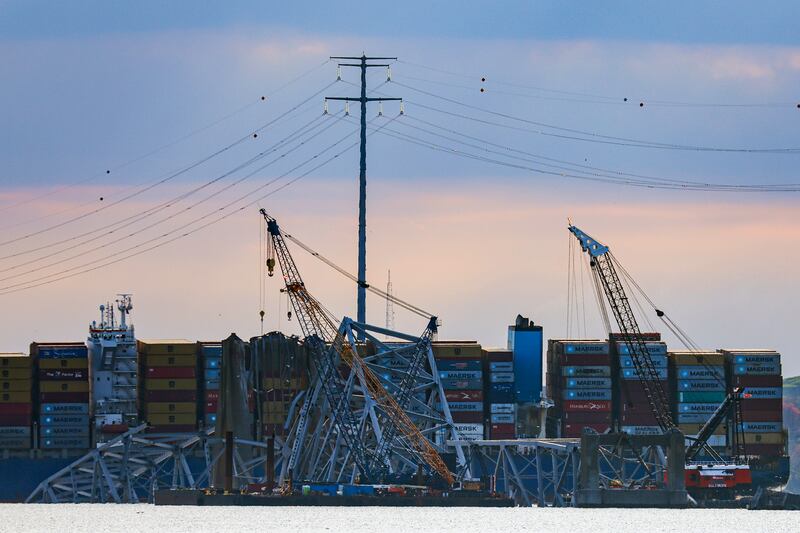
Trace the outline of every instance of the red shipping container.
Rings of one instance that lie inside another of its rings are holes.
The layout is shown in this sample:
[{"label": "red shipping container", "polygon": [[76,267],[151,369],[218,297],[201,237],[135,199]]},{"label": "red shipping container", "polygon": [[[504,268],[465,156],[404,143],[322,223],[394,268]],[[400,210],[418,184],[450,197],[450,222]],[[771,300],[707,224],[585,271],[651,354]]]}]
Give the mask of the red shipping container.
[{"label": "red shipping container", "polygon": [[776,411],[780,413],[782,410],[782,399],[742,399],[741,406],[743,414],[748,411]]},{"label": "red shipping container", "polygon": [[207,413],[217,413],[218,411],[218,406],[217,402],[206,402],[204,412]]},{"label": "red shipping container", "polygon": [[611,424],[611,412],[575,412],[565,411],[562,415],[562,420],[567,424]]},{"label": "red shipping container", "polygon": [[145,392],[145,401],[150,402],[192,402],[197,400],[197,392],[193,390],[149,390]]},{"label": "red shipping container", "polygon": [[205,397],[207,402],[212,401],[216,403],[218,401],[219,397],[219,391],[217,390],[207,390],[205,393]]},{"label": "red shipping container", "polygon": [[488,361],[493,362],[513,362],[513,351],[508,351],[503,350],[499,351],[487,351]]},{"label": "red shipping container", "polygon": [[610,356],[606,354],[599,355],[571,354],[569,355],[562,355],[559,360],[559,365],[563,367],[564,366],[610,366]]},{"label": "red shipping container", "polygon": [[9,414],[4,412],[0,412],[0,426],[31,426],[32,418],[30,414]]},{"label": "red shipping container", "polygon": [[612,407],[612,402],[609,400],[568,400],[563,402],[563,412],[570,411],[576,412],[579,411],[606,412],[610,412]]},{"label": "red shipping container", "polygon": [[743,409],[742,416],[743,422],[781,422],[783,418],[783,414],[781,410],[760,411],[756,410],[744,411]]},{"label": "red shipping container", "polygon": [[446,390],[445,393],[446,400],[449,402],[478,402],[483,401],[483,390]]},{"label": "red shipping container", "polygon": [[732,385],[735,387],[782,387],[782,375],[739,375],[737,376],[733,376],[733,381]]},{"label": "red shipping container", "polygon": [[89,392],[42,392],[39,396],[41,403],[89,403]]},{"label": "red shipping container", "polygon": [[88,380],[88,369],[71,369],[67,368],[61,369],[53,369],[39,368],[39,376],[40,380],[75,381],[84,381]]},{"label": "red shipping container", "polygon": [[197,431],[195,425],[162,425],[160,426],[150,426],[146,429],[148,433],[193,433]]},{"label": "red shipping container", "polygon": [[747,444],[745,450],[748,456],[749,455],[778,456],[784,454],[784,446],[779,444]]},{"label": "red shipping container", "polygon": [[587,423],[585,424],[564,424],[562,427],[562,433],[567,436],[580,436],[583,428],[587,427],[592,429],[598,433],[603,433],[607,432],[610,428],[610,424],[595,424]]},{"label": "red shipping container", "polygon": [[456,411],[451,413],[453,422],[458,423],[483,423],[483,412],[466,412]]},{"label": "red shipping container", "polygon": [[148,379],[167,379],[171,378],[184,379],[196,378],[196,369],[193,367],[148,367],[146,371],[146,375]]},{"label": "red shipping container", "polygon": [[656,421],[655,416],[651,413],[623,413],[620,417],[620,425],[644,425],[642,426],[651,425],[659,425]]},{"label": "red shipping container", "polygon": [[32,407],[32,403],[2,403],[0,406],[0,413],[4,414],[23,415],[31,415],[33,411]]}]

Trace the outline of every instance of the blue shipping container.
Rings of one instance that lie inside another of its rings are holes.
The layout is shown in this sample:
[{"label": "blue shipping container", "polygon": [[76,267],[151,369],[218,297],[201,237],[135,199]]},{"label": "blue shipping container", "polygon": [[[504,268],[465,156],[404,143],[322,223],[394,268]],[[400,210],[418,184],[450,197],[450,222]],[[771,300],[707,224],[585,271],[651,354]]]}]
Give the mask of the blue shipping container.
[{"label": "blue shipping container", "polygon": [[779,422],[743,422],[742,424],[744,433],[774,433],[782,431],[782,424]]},{"label": "blue shipping container", "polygon": [[777,375],[781,374],[781,364],[756,364],[738,365],[734,365],[734,375]]},{"label": "blue shipping container", "polygon": [[40,433],[42,436],[53,437],[84,437],[89,435],[89,428],[86,424],[85,426],[43,426]]},{"label": "blue shipping container", "polygon": [[207,369],[218,369],[221,365],[221,358],[219,357],[213,357],[211,358],[206,358],[204,362],[204,367]]},{"label": "blue shipping container", "polygon": [[775,365],[780,363],[780,354],[741,354],[733,356],[734,363],[738,365],[765,364]]},{"label": "blue shipping container", "polygon": [[222,345],[201,345],[201,352],[204,356],[209,357],[221,357],[222,353]]},{"label": "blue shipping container", "polygon": [[490,383],[513,383],[515,379],[515,374],[512,372],[492,372],[490,375]]},{"label": "blue shipping container", "polygon": [[565,354],[586,355],[609,355],[609,346],[607,342],[592,343],[578,342],[562,342],[563,350]]},{"label": "blue shipping container", "polygon": [[[667,356],[651,356],[650,358],[652,362],[654,367],[659,368],[667,368]],[[620,366],[623,368],[634,368],[633,358],[630,356],[619,356]]]},{"label": "blue shipping container", "polygon": [[85,403],[43,403],[40,407],[40,412],[48,414],[88,414],[89,410],[89,404]]},{"label": "blue shipping container", "polygon": [[709,380],[677,380],[677,390],[686,392],[693,391],[701,392],[704,391],[725,391],[725,385],[724,381],[713,379]]},{"label": "blue shipping container", "polygon": [[[621,377],[626,380],[638,380],[639,376],[636,370],[632,368],[622,368],[621,371]],[[656,368],[655,372],[660,380],[667,380],[668,372],[667,368]]]},{"label": "blue shipping container", "polygon": [[51,449],[85,449],[89,448],[89,437],[46,437],[42,436],[40,439],[40,448]]},{"label": "blue shipping container", "polygon": [[782,398],[782,387],[744,387],[742,394],[745,399],[778,399]]},{"label": "blue shipping container", "polygon": [[513,362],[489,362],[489,368],[491,372],[514,372]]},{"label": "blue shipping container", "polygon": [[677,406],[678,413],[714,413],[720,405],[719,403],[678,403]]},{"label": "blue shipping container", "polygon": [[41,359],[65,359],[88,358],[88,350],[86,346],[48,346],[40,345],[38,348],[38,357]]},{"label": "blue shipping container", "polygon": [[220,386],[220,384],[219,380],[206,380],[205,383],[205,390],[219,390]]},{"label": "blue shipping container", "polygon": [[678,379],[684,380],[691,379],[724,379],[724,368],[721,366],[701,366],[678,366],[676,369]]},{"label": "blue shipping container", "polygon": [[543,332],[541,327],[525,321],[523,325],[517,325],[509,326],[507,348],[513,352],[515,393],[518,402],[539,402],[542,389],[543,353]]},{"label": "blue shipping container", "polygon": [[566,400],[611,400],[611,389],[565,389],[563,392],[563,398]]},{"label": "blue shipping container", "polygon": [[592,388],[596,389],[611,388],[611,378],[568,378],[566,381],[566,387],[571,388]]},{"label": "blue shipping container", "polygon": [[570,377],[574,376],[591,377],[611,377],[610,366],[568,366],[562,367],[562,375]]},{"label": "blue shipping container", "polygon": [[707,422],[713,415],[712,411],[707,413],[679,413],[677,416],[677,422],[680,424],[688,423],[695,424],[701,424]]},{"label": "blue shipping container", "polygon": [[443,389],[448,390],[479,390],[483,388],[482,380],[456,380],[444,379],[441,380]]},{"label": "blue shipping container", "polygon": [[483,412],[483,402],[457,402],[449,401],[448,404],[451,412]]},{"label": "blue shipping container", "polygon": [[65,425],[69,426],[80,425],[86,425],[88,428],[89,422],[89,415],[67,415],[55,414],[53,415],[40,416],[40,422],[42,426],[59,425]]},{"label": "blue shipping container", "polygon": [[[666,356],[667,351],[667,347],[665,343],[655,342],[644,343],[647,351],[651,356]],[[617,348],[618,354],[622,356],[632,354],[627,344],[623,342],[617,342]],[[639,346],[635,344],[635,350]]]},{"label": "blue shipping container", "polygon": [[441,371],[440,369],[439,374],[440,379],[445,380],[456,380],[465,381],[465,380],[482,381],[483,372],[479,370],[475,371],[473,370],[469,371],[461,370]]},{"label": "blue shipping container", "polygon": [[513,403],[515,400],[514,384],[508,383],[493,383],[489,385],[487,401],[490,403]]},{"label": "blue shipping container", "polygon": [[205,372],[205,376],[206,380],[219,380],[221,375],[221,371],[218,369],[206,369]]}]

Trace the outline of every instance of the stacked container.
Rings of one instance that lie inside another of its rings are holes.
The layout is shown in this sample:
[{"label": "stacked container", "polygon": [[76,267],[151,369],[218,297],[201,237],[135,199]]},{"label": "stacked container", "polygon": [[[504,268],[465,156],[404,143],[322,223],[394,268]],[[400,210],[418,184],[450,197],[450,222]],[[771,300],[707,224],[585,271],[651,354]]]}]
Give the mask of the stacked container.
[{"label": "stacked container", "polygon": [[488,438],[495,440],[516,439],[517,409],[514,400],[515,394],[514,354],[512,350],[504,349],[484,349],[483,354],[483,364],[484,376],[489,376],[485,383],[485,410],[488,415]]},{"label": "stacked container", "polygon": [[[615,392],[619,426],[621,431],[631,434],[639,435],[648,434],[657,434],[661,431],[650,404],[646,390],[635,367],[630,349],[627,344],[617,337],[612,337],[612,368],[619,369],[618,374],[619,380]],[[644,333],[642,339],[660,381],[660,385],[666,395],[668,403],[667,409],[671,403],[671,397],[668,379],[667,348],[666,344],[660,340],[660,335],[653,333]]]},{"label": "stacked container", "polygon": [[455,426],[462,440],[480,440],[485,438],[484,423],[484,384],[481,358],[482,354],[481,346],[475,341],[453,342],[434,342],[432,347],[438,373]]},{"label": "stacked container", "polygon": [[28,355],[21,353],[1,353],[0,358],[0,450],[25,450],[31,448],[31,432],[33,409],[32,397],[33,373],[33,359]]},{"label": "stacked container", "polygon": [[599,433],[606,433],[611,429],[612,413],[612,385],[609,346],[607,342],[599,340],[548,340],[547,379],[548,396],[553,399],[555,404],[551,412],[553,417],[561,420],[560,436],[574,438],[580,437],[584,428],[590,428]]},{"label": "stacked container", "polygon": [[205,342],[200,342],[198,346],[201,359],[202,375],[203,379],[202,416],[205,427],[215,427],[219,400],[219,386],[221,374],[221,368],[222,348],[221,343]]},{"label": "stacked container", "polygon": [[30,349],[31,357],[38,361],[39,393],[39,449],[86,449],[90,447],[90,387],[88,357],[88,349],[84,343],[32,343]]},{"label": "stacked container", "polygon": [[745,448],[748,455],[761,456],[777,456],[782,454],[784,450],[783,417],[782,408],[782,383],[780,354],[772,350],[726,350],[719,350],[724,356],[733,388],[742,387],[743,396],[741,401]]},{"label": "stacked container", "polygon": [[[302,402],[295,401],[299,394],[308,388],[308,357],[306,347],[295,337],[287,337],[280,333],[274,332],[267,335],[251,339],[251,352],[258,357],[256,367],[259,373],[253,377],[258,384],[260,403],[258,417],[260,421],[262,438],[268,438],[273,436],[286,437],[290,417],[296,416],[302,406]],[[365,345],[358,345],[359,353],[363,358]]]},{"label": "stacked container", "polygon": [[[702,427],[726,398],[726,386],[723,355],[716,352],[676,352],[670,351],[668,355],[670,373],[672,385],[671,389],[675,399],[675,420],[680,430],[687,436],[696,436]],[[721,424],[706,443],[724,453],[727,443],[727,424]],[[687,440],[687,446],[693,441]]]},{"label": "stacked container", "polygon": [[148,421],[149,431],[159,433],[182,433],[195,431],[197,424],[198,383],[197,378],[197,346],[195,342],[184,340],[168,340],[146,341],[139,340],[137,346],[141,375],[143,382],[138,389],[143,391],[140,405],[143,412],[142,419]]}]

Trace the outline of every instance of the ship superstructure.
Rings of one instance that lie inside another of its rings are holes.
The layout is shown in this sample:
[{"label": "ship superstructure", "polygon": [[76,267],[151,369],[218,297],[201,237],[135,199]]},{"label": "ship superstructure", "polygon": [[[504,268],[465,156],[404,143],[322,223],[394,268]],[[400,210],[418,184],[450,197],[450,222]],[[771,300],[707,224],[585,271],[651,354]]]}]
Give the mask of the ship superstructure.
[{"label": "ship superstructure", "polygon": [[[100,306],[100,322],[91,322],[87,344],[89,352],[92,392],[92,406],[94,418],[94,442],[103,442],[126,430],[138,422],[137,404],[137,387],[138,375],[136,338],[133,325],[128,319],[133,308],[131,294],[119,294],[113,305],[109,303]],[[119,311],[119,322],[115,317]]]}]

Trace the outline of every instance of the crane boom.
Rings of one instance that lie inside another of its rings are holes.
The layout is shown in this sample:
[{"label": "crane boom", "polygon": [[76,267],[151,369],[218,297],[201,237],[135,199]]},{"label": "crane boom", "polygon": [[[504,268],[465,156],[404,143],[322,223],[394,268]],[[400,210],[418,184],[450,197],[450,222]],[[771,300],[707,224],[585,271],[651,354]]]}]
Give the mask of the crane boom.
[{"label": "crane boom", "polygon": [[[271,238],[271,245],[280,265],[289,298],[311,350],[312,360],[322,381],[323,389],[334,416],[334,422],[352,453],[356,464],[364,477],[371,480],[376,479],[373,468],[378,465],[381,470],[388,461],[386,454],[399,431],[406,447],[450,485],[454,482],[453,476],[436,450],[419,430],[401,406],[387,391],[376,375],[353,349],[340,328],[336,328],[332,317],[308,291],[287,246],[276,220],[261,208],[260,212],[267,222],[267,230]],[[358,377],[365,388],[389,422],[388,429],[376,451],[366,449],[361,439],[361,429],[345,397],[342,378],[338,370],[337,358],[347,365]],[[425,335],[432,336],[436,329],[436,318],[432,317]],[[299,424],[306,423],[310,414],[305,407],[301,412]],[[401,401],[410,395],[411,384],[401,388]],[[302,444],[295,443],[291,454],[299,454],[299,448]],[[411,363],[419,365],[420,358],[418,354]]]},{"label": "crane boom", "polygon": [[583,251],[589,254],[591,266],[600,280],[609,305],[615,318],[639,379],[643,386],[652,412],[660,428],[665,431],[676,427],[672,418],[667,397],[657,370],[653,363],[620,278],[613,263],[609,248],[597,241],[575,226],[570,225],[569,230],[579,241]]}]

